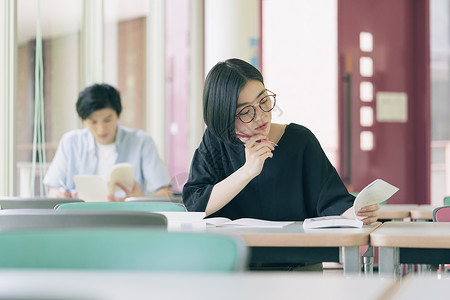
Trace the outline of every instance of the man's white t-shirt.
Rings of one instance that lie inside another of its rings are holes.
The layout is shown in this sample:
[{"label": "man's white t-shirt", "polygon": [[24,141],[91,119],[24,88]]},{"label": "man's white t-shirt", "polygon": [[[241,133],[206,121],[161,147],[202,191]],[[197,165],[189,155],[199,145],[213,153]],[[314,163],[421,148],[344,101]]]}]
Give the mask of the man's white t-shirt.
[{"label": "man's white t-shirt", "polygon": [[117,157],[116,144],[114,143],[106,145],[101,144],[96,142],[98,162],[97,169],[97,173],[95,174],[99,175],[107,180],[109,179],[107,177],[111,169],[115,164]]},{"label": "man's white t-shirt", "polygon": [[[104,180],[110,181],[108,176],[110,171],[115,164],[117,160],[118,155],[116,149],[116,144],[114,143],[106,145],[101,144],[96,142],[98,162],[97,171],[97,175],[98,175],[106,179]],[[115,191],[114,196],[120,198],[122,198],[126,196],[125,192],[119,189]]]}]

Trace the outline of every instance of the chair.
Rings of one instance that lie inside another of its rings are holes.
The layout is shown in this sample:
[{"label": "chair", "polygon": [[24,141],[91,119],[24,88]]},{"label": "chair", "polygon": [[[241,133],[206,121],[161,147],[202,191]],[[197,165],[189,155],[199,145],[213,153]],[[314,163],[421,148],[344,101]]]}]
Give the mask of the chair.
[{"label": "chair", "polygon": [[138,227],[153,228],[157,227],[166,229],[168,222],[166,217],[161,214],[136,211],[107,211],[65,210],[41,209],[37,210],[33,209],[16,209],[0,211],[0,231],[53,228],[96,228],[127,227],[132,228]]},{"label": "chair", "polygon": [[183,202],[181,196],[174,196],[172,197],[129,197],[125,199],[125,202],[165,202],[174,203],[183,204]]},{"label": "chair", "polygon": [[0,268],[80,269],[142,270],[163,271],[209,271],[226,272],[244,270],[247,263],[247,249],[242,239],[238,237],[201,232],[170,232],[154,230],[134,229],[88,229],[48,229],[29,231],[0,232]]},{"label": "chair", "polygon": [[434,222],[450,222],[450,206],[441,206],[443,207],[438,207],[433,210],[433,214],[432,217]]},{"label": "chair", "polygon": [[83,200],[71,198],[58,198],[36,197],[0,197],[0,205],[1,209],[53,209],[57,205],[62,203],[83,202]]},{"label": "chair", "polygon": [[450,196],[445,196],[447,197],[444,197],[443,204],[444,202],[444,206],[450,206]]},{"label": "chair", "polygon": [[57,205],[54,209],[67,209],[90,210],[128,210],[153,212],[162,211],[173,211],[186,212],[186,208],[182,204],[163,202],[82,202],[78,203],[68,203]]}]

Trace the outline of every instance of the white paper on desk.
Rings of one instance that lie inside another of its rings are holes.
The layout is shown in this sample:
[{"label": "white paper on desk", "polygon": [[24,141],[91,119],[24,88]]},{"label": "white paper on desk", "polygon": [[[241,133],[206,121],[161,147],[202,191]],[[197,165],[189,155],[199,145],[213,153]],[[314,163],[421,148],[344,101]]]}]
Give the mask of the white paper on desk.
[{"label": "white paper on desk", "polygon": [[162,214],[166,217],[169,222],[194,223],[199,222],[201,222],[204,218],[206,214],[204,213],[206,212],[194,212],[166,211],[161,211],[156,213]]},{"label": "white paper on desk", "polygon": [[388,199],[400,189],[380,179],[377,179],[371,183],[362,190],[357,196],[354,202],[354,213],[356,217],[358,211],[363,207],[380,203]]},{"label": "white paper on desk", "polygon": [[250,218],[242,218],[234,220],[233,221],[227,218],[221,217],[216,217],[212,218],[207,218],[203,220],[208,224],[214,225],[219,227],[224,226],[238,226],[253,227],[276,228],[281,228],[295,222],[291,221],[272,221]]}]

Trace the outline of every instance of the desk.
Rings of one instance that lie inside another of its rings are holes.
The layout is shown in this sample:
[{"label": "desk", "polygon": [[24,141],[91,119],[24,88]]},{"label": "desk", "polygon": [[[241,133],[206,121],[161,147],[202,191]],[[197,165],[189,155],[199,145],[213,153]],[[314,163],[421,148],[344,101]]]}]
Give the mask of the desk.
[{"label": "desk", "polygon": [[343,262],[344,274],[356,273],[360,273],[361,269],[361,257],[359,247],[369,245],[369,234],[382,224],[378,222],[371,225],[366,225],[361,228],[340,228],[316,229],[305,231],[302,226],[303,222],[297,222],[282,228],[252,228],[241,226],[208,227],[207,231],[215,233],[231,234],[241,236],[250,248],[251,263],[302,263],[307,262],[311,263],[324,262]]},{"label": "desk", "polygon": [[418,206],[415,204],[384,204],[386,205],[381,205],[380,208],[378,219],[383,220],[398,220],[402,221],[405,218],[409,218],[411,210]]},{"label": "desk", "polygon": [[413,264],[437,264],[450,263],[450,222],[444,222],[438,223],[434,222],[385,222],[370,234],[370,244],[375,247],[379,247],[379,276],[398,276],[399,268],[400,263]]},{"label": "desk", "polygon": [[403,300],[420,299],[447,300],[450,296],[450,277],[445,277],[438,279],[436,275],[426,276],[412,276],[410,275],[401,280],[403,281],[392,289],[394,292],[390,295],[385,298],[388,299]]},{"label": "desk", "polygon": [[343,299],[350,300],[373,299],[383,299],[382,295],[396,284],[393,280],[385,280],[375,277],[366,278],[362,277],[356,277],[351,279],[339,276],[294,272],[199,273],[141,272],[97,271],[91,270],[87,271],[23,270],[1,270],[0,275],[0,299],[87,299],[91,300],[102,299],[114,300],[119,299],[150,299],[225,300],[256,299],[260,300],[273,299]]},{"label": "desk", "polygon": [[432,221],[432,214],[434,209],[438,207],[439,206],[433,205],[420,205],[410,210],[412,211],[411,212],[411,219],[418,221]]}]

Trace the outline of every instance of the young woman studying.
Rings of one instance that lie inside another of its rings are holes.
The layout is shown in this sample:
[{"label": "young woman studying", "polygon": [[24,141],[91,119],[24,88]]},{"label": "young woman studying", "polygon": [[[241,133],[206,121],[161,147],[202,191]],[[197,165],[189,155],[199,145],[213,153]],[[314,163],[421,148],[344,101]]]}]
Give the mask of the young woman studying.
[{"label": "young woman studying", "polygon": [[[229,59],[214,66],[206,77],[203,96],[203,106],[204,120],[207,126],[201,143],[194,155],[188,180],[183,189],[183,201],[189,211],[205,211],[207,216],[223,216],[232,219],[247,217],[278,221],[301,221],[307,218],[330,215],[345,215],[352,216],[352,206],[354,198],[347,190],[335,169],[329,161],[314,134],[304,126],[292,123],[287,125],[271,123],[271,112],[276,104],[276,94],[265,87],[261,73],[249,63],[238,59]],[[362,208],[357,214],[367,224],[376,221],[379,209],[379,204]]]},{"label": "young woman studying", "polygon": [[[153,196],[171,196],[170,181],[165,167],[158,154],[152,138],[142,130],[132,129],[119,125],[118,121],[122,108],[120,94],[114,87],[106,84],[95,84],[84,89],[79,95],[76,105],[77,112],[86,128],[67,132],[62,138],[53,160],[43,181],[49,188],[49,197],[74,197],[76,194],[69,193],[66,189],[75,189],[73,176],[78,174],[85,175],[92,175],[96,174],[104,177],[115,164],[127,162],[134,166],[134,185],[131,190],[117,183],[125,193],[125,197],[136,196],[144,196],[147,192],[147,185],[151,186]],[[124,197],[116,197],[109,195],[108,200],[113,201],[122,201]]]}]

